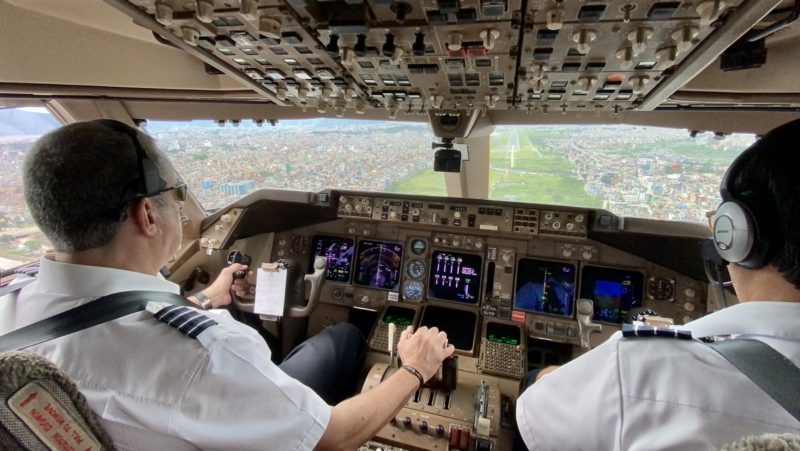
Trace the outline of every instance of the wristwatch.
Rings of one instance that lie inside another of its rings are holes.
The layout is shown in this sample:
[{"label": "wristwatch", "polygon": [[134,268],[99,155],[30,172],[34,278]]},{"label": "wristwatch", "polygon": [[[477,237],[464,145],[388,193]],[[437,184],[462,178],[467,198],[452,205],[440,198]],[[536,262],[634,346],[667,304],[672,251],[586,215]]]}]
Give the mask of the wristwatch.
[{"label": "wristwatch", "polygon": [[213,306],[211,300],[201,291],[198,292],[193,295],[199,300],[203,309],[204,310],[209,310],[213,308]]}]

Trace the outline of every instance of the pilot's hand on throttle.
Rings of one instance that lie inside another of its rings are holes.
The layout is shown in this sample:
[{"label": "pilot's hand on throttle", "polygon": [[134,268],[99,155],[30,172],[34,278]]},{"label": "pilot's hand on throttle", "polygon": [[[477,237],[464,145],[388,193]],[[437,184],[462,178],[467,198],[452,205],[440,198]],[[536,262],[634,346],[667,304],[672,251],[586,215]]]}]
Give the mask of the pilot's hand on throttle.
[{"label": "pilot's hand on throttle", "polygon": [[216,280],[202,291],[211,301],[214,308],[218,308],[222,306],[230,304],[232,298],[230,292],[233,289],[237,295],[241,295],[235,290],[242,290],[247,288],[235,282],[234,275],[236,271],[248,270],[246,265],[236,263],[226,267],[221,270],[219,275]]},{"label": "pilot's hand on throttle", "polygon": [[401,332],[400,339],[397,346],[398,354],[403,364],[415,367],[422,375],[426,382],[437,373],[442,361],[453,354],[455,349],[453,345],[449,344],[446,333],[435,327],[429,329],[424,326],[414,331],[411,325]]}]

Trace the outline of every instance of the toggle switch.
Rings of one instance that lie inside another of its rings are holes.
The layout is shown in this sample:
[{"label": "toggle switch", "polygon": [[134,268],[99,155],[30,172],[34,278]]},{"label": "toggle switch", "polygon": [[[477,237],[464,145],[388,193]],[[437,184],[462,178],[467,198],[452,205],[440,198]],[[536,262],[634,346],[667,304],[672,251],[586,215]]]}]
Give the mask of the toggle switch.
[{"label": "toggle switch", "polygon": [[646,50],[647,42],[653,35],[653,29],[645,27],[639,27],[634,30],[628,33],[627,37],[631,44],[633,51],[633,55],[637,56]]},{"label": "toggle switch", "polygon": [[590,51],[591,47],[591,43],[596,40],[597,34],[595,31],[587,29],[582,29],[573,33],[572,38],[576,45],[578,52],[585,55]]},{"label": "toggle switch", "polygon": [[214,16],[214,3],[210,0],[196,0],[196,16],[199,21],[203,23],[212,23]]},{"label": "toggle switch", "polygon": [[491,29],[481,31],[479,35],[483,41],[483,45],[485,49],[490,50],[494,48],[496,40],[500,36],[500,32],[497,30]]},{"label": "toggle switch", "polygon": [[157,21],[161,24],[165,26],[171,26],[173,23],[173,10],[171,6],[165,3],[160,2],[155,4],[155,16]]},{"label": "toggle switch", "polygon": [[546,14],[546,29],[553,31],[559,30],[563,27],[565,14],[565,10],[559,7],[548,10]]}]

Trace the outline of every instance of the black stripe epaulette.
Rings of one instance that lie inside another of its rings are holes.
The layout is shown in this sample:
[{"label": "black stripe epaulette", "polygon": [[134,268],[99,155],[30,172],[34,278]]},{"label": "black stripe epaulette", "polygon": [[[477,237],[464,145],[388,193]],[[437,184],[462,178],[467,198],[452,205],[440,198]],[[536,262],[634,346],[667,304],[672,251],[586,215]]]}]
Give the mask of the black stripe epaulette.
[{"label": "black stripe epaulette", "polygon": [[177,329],[182,333],[192,338],[196,338],[201,333],[208,328],[218,324],[215,320],[196,310],[188,307],[175,305],[167,305],[153,314],[155,318]]},{"label": "black stripe epaulette", "polygon": [[687,340],[692,340],[692,333],[688,330],[683,330],[664,327],[644,326],[640,326],[629,324],[622,324],[622,331],[623,337],[656,337],[673,338]]}]

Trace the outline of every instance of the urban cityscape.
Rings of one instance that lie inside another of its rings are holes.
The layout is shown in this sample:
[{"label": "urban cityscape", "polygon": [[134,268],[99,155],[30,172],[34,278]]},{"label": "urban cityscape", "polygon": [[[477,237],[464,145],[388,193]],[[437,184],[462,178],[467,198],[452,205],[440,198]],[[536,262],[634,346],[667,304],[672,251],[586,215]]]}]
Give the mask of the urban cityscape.
[{"label": "urban cityscape", "polygon": [[[620,125],[602,126],[563,126],[497,127],[491,139],[490,199],[603,208],[620,215],[672,220],[705,221],[704,212],[717,206],[720,176],[738,153],[754,141],[753,135],[733,135],[719,141],[708,133],[691,138],[686,130]],[[275,126],[244,123],[237,127],[200,121],[181,123],[149,122],[145,128],[165,151],[204,209],[215,210],[261,187],[314,191],[332,188],[445,196],[444,176],[433,172],[431,142],[435,139],[426,124],[319,119],[307,121],[281,121]],[[54,121],[43,130],[31,131],[0,126],[0,155],[6,169],[0,173],[0,268],[9,268],[34,259],[50,247],[29,216],[23,196],[21,167],[26,153],[38,136],[55,126]]]}]

